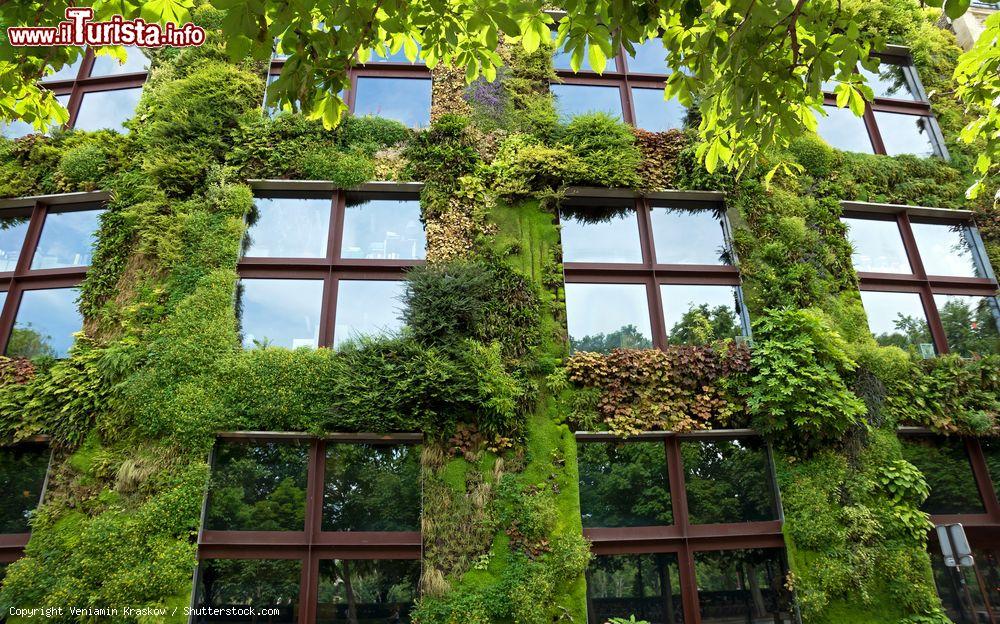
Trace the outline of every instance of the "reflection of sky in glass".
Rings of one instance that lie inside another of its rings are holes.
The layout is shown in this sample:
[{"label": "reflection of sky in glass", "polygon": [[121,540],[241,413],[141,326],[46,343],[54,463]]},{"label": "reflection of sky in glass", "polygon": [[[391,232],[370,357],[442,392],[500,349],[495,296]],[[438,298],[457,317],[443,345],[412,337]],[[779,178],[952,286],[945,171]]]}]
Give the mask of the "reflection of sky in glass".
[{"label": "reflection of sky in glass", "polygon": [[110,129],[120,132],[129,132],[122,124],[132,117],[141,95],[142,87],[135,88],[85,93],[81,102],[74,128],[80,130],[93,131],[103,129]]},{"label": "reflection of sky in glass", "polygon": [[2,309],[5,304],[7,296],[7,291],[0,291],[0,311],[2,311]]},{"label": "reflection of sky in glass", "polygon": [[888,155],[910,154],[922,157],[931,156],[935,154],[934,144],[931,135],[931,125],[930,118],[922,116],[876,111],[874,115]]},{"label": "reflection of sky in glass", "polygon": [[14,331],[8,344],[7,356],[32,356],[46,354],[38,349],[38,344],[27,336],[40,338],[44,350],[55,357],[65,357],[73,342],[73,334],[81,329],[83,321],[76,304],[79,288],[60,288],[58,289],[28,290],[23,293],[15,321]]},{"label": "reflection of sky in glass", "polygon": [[22,217],[8,217],[0,220],[0,271],[6,272],[14,270],[22,249],[28,227],[29,219],[26,215]]},{"label": "reflection of sky in glass", "polygon": [[100,216],[104,210],[87,210],[74,212],[50,213],[46,215],[40,239],[31,264],[31,269],[43,269],[65,267],[86,266],[90,265],[96,231],[100,224]]},{"label": "reflection of sky in glass", "polygon": [[720,306],[724,306],[730,309],[736,317],[736,322],[740,323],[735,287],[718,285],[698,285],[662,284],[660,288],[666,330],[669,336],[673,327],[681,320],[686,311],[706,303],[711,311]]},{"label": "reflection of sky in glass", "polygon": [[346,206],[341,257],[346,258],[387,259],[423,259],[425,255],[425,238],[420,216],[419,200],[374,199],[360,203]]},{"label": "reflection of sky in glass", "polygon": [[18,120],[0,123],[0,135],[8,139],[16,139],[35,132],[35,131],[32,125],[26,122]]},{"label": "reflection of sky in glass", "polygon": [[[562,48],[553,52],[552,60],[553,68],[557,70],[572,70],[571,65],[571,53]],[[580,67],[580,71],[592,71],[589,62],[589,44],[584,42],[584,50],[583,59]],[[610,58],[604,71],[615,71],[615,62],[614,58]],[[553,41],[556,37],[556,33],[553,29],[552,34]]]},{"label": "reflection of sky in glass", "polygon": [[[375,49],[372,50],[371,55],[367,63],[411,63],[405,53],[403,46],[395,53],[391,53],[390,46],[387,45],[382,47],[383,52],[385,56],[383,57],[378,54]],[[417,56],[414,64],[418,64],[423,65],[424,63],[421,57],[421,46],[417,43]]]},{"label": "reflection of sky in glass", "polygon": [[134,46],[126,46],[125,50],[128,55],[124,64],[119,64],[118,60],[108,55],[95,56],[94,63],[91,72],[91,76],[100,76],[142,72],[147,71],[149,67],[149,61],[143,52],[141,48]]},{"label": "reflection of sky in glass", "polygon": [[584,337],[615,332],[626,326],[631,325],[638,329],[639,333],[648,340],[652,339],[646,289],[643,284],[602,284],[566,283],[565,290],[568,329],[572,346]]},{"label": "reflection of sky in glass", "polygon": [[354,109],[354,116],[372,115],[396,120],[408,126],[417,128],[429,125],[431,101],[431,79],[358,77],[357,82]]},{"label": "reflection of sky in glass", "polygon": [[244,257],[305,258],[326,258],[331,206],[331,199],[283,198],[255,198],[257,221],[248,229],[244,243]]},{"label": "reflection of sky in glass", "polygon": [[600,262],[623,263],[642,263],[642,258],[637,217],[633,210],[621,215],[617,215],[598,223],[584,222],[564,214],[560,222],[563,257],[564,262]]},{"label": "reflection of sky in glass", "polygon": [[686,110],[675,98],[665,102],[663,89],[632,88],[632,96],[635,113],[635,126],[645,130],[656,132],[683,128]]},{"label": "reflection of sky in glass", "polygon": [[861,291],[862,302],[868,319],[869,328],[872,334],[876,335],[897,333],[896,322],[900,315],[911,317],[925,324],[927,319],[918,293]]},{"label": "reflection of sky in glass", "polygon": [[65,65],[59,70],[42,78],[42,82],[48,82],[68,80],[72,80],[76,78],[83,58],[82,53],[74,63]]},{"label": "reflection of sky in glass", "polygon": [[909,79],[903,66],[887,63],[882,63],[877,72],[872,72],[862,67],[859,68],[860,73],[864,75],[876,98],[889,98],[909,100],[919,100],[916,87]]},{"label": "reflection of sky in glass", "polygon": [[240,281],[241,297],[239,319],[243,344],[246,349],[259,345],[267,345],[291,348],[306,347],[316,347],[318,343],[323,287],[323,280],[263,279],[244,279]]},{"label": "reflection of sky in glass", "polygon": [[854,250],[852,256],[854,266],[857,271],[868,272],[899,273],[911,273],[910,267],[900,233],[896,222],[867,219],[843,218],[843,222],[848,225],[847,237]]},{"label": "reflection of sky in glass", "polygon": [[628,58],[627,63],[629,73],[636,73],[666,75],[668,71],[666,65],[667,53],[660,38],[653,38],[634,46],[636,50],[635,55]]},{"label": "reflection of sky in glass", "polygon": [[341,279],[338,284],[337,303],[334,336],[335,348],[348,340],[365,335],[390,335],[395,333],[401,328],[402,296],[405,289],[405,282],[390,280],[347,280]]},{"label": "reflection of sky in glass", "polygon": [[828,116],[816,115],[818,122],[817,134],[831,146],[840,150],[872,154],[874,150],[863,118],[855,116],[850,109],[827,105],[823,107]]},{"label": "reflection of sky in glass", "polygon": [[985,272],[979,269],[976,255],[973,250],[969,231],[966,227],[959,225],[920,223],[910,223],[925,272],[929,275],[972,277],[986,277]]},{"label": "reflection of sky in glass", "polygon": [[651,211],[652,229],[657,264],[728,264],[723,258],[726,248],[724,233],[721,221],[714,210],[706,209],[696,209],[692,210],[662,207],[653,207]]},{"label": "reflection of sky in glass", "polygon": [[550,89],[555,98],[555,103],[558,114],[563,121],[567,121],[580,114],[602,112],[606,113],[618,119],[622,119],[622,107],[619,87],[567,84],[553,84]]},{"label": "reflection of sky in glass", "polygon": [[1000,353],[1000,311],[997,307],[997,299],[993,297],[941,294],[935,294],[934,299],[947,339],[950,351],[969,358],[974,354]]}]

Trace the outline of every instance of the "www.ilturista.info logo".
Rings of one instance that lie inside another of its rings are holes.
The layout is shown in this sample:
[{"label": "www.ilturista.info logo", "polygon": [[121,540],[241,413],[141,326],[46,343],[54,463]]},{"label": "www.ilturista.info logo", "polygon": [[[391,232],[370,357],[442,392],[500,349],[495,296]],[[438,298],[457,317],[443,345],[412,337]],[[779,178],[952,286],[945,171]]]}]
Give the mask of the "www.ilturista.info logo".
[{"label": "www.ilturista.info logo", "polygon": [[154,23],[148,23],[142,19],[126,20],[120,15],[112,16],[109,21],[93,22],[94,10],[88,7],[70,7],[65,10],[66,20],[53,27],[7,27],[9,43],[14,46],[82,46],[117,45],[147,47],[177,47],[200,46],[205,42],[205,32],[202,27],[189,23],[179,25],[169,22],[164,26]]}]

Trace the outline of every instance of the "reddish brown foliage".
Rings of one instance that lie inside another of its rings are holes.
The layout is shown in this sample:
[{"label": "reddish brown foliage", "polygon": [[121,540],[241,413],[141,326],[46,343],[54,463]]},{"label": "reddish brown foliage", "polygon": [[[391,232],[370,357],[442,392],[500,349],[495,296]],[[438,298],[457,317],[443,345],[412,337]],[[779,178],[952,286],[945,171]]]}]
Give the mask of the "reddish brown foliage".
[{"label": "reddish brown foliage", "polygon": [[35,367],[28,358],[11,358],[0,356],[0,386],[11,383],[24,384],[35,376]]},{"label": "reddish brown foliage", "polygon": [[672,188],[674,184],[675,164],[680,153],[689,144],[686,137],[680,130],[671,130],[664,132],[651,132],[639,129],[633,129],[636,136],[636,143],[640,150],[643,158],[639,168],[639,174],[644,188],[652,190]]}]

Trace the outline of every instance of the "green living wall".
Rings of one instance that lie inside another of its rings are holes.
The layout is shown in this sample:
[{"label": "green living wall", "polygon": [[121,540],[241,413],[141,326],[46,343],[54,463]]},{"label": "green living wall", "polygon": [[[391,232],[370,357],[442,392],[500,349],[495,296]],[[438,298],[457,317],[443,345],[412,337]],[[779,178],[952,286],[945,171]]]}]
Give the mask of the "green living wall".
[{"label": "green living wall", "polygon": [[[216,432],[226,430],[424,432],[421,466],[424,493],[422,598],[414,616],[420,624],[584,621],[587,544],[581,535],[574,428],[607,429],[626,436],[640,431],[753,425],[775,445],[793,587],[805,622],[943,622],[926,552],[925,480],[901,455],[895,426],[919,423],[947,433],[986,435],[994,430],[1000,384],[998,358],[918,360],[898,348],[878,346],[868,332],[840,216],[841,199],[975,209],[994,264],[1000,267],[1000,223],[993,205],[966,205],[970,152],[949,139],[952,161],[837,153],[815,137],[803,137],[740,177],[710,175],[697,165],[690,133],[637,131],[598,114],[560,124],[547,89],[553,76],[548,49],[528,56],[512,46],[500,48],[508,65],[495,83],[464,84],[463,74],[435,68],[433,126],[419,133],[377,118],[348,119],[333,132],[294,113],[268,117],[260,110],[266,66],[256,63],[232,64],[212,38],[204,48],[159,51],[129,134],[70,132],[0,142],[0,197],[103,189],[112,193],[80,302],[86,325],[69,359],[3,362],[0,390],[0,437],[11,443],[38,434],[50,435],[57,455],[46,500],[33,519],[26,556],[8,568],[0,594],[0,606],[187,606],[196,556],[195,535]],[[559,239],[555,216],[567,185],[653,189],[726,190],[747,303],[755,323],[753,347],[722,343],[568,357]],[[233,299],[241,240],[254,200],[247,179],[318,179],[347,188],[368,180],[421,180],[428,264],[409,273],[402,335],[364,339],[335,350],[240,349]],[[891,40],[909,45],[928,92],[946,137],[955,138],[965,113],[949,98],[947,76],[959,52],[950,36],[934,26],[935,15],[906,0],[844,5]],[[805,173],[764,182],[762,173],[781,160],[801,164]],[[211,31],[220,15],[203,5],[195,18]]]}]

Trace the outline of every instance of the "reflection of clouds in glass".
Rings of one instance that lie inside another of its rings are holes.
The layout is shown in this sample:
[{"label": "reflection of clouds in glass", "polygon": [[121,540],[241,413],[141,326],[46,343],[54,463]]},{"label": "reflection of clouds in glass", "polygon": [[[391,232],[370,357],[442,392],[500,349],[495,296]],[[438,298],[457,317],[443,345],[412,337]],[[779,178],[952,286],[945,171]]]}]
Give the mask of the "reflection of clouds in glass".
[{"label": "reflection of clouds in glass", "polygon": [[929,117],[877,111],[874,114],[887,154],[891,156],[905,154],[910,154],[922,157],[932,156],[936,153],[933,140],[931,136],[931,123]]},{"label": "reflection of clouds in glass", "polygon": [[919,294],[915,293],[909,293],[861,291],[863,306],[867,315],[870,332],[876,336],[897,334],[904,331],[898,327],[900,316],[913,318],[926,331],[927,322]]},{"label": "reflection of clouds in glass", "polygon": [[0,136],[13,140],[34,133],[35,131],[32,125],[24,121],[17,120],[13,121],[0,123]]},{"label": "reflection of clouds in glass", "polygon": [[651,212],[653,240],[658,264],[704,264],[708,265],[729,264],[725,237],[721,219],[718,211],[710,209],[682,209],[657,206],[652,208]]},{"label": "reflection of clouds in glass", "polygon": [[29,223],[29,217],[13,217],[0,220],[0,271],[6,272],[14,271],[22,249]]},{"label": "reflection of clouds in glass", "polygon": [[318,346],[323,287],[323,280],[265,279],[243,279],[240,283],[240,304],[238,308],[242,342],[245,348],[268,345],[292,348]]},{"label": "reflection of clouds in glass", "polygon": [[44,82],[50,82],[68,80],[72,80],[76,78],[83,59],[82,53],[81,55],[77,57],[76,61],[71,64],[64,65],[61,69],[44,77],[41,81]]},{"label": "reflection of clouds in glass", "polygon": [[244,239],[244,255],[250,257],[303,258],[322,258],[326,256],[331,206],[331,199],[281,198],[255,198],[255,218]]},{"label": "reflection of clouds in glass", "polygon": [[929,275],[976,277],[985,277],[985,273],[979,269],[977,259],[972,247],[971,233],[966,226],[925,223],[912,223],[911,226],[925,271]]},{"label": "reflection of clouds in glass", "polygon": [[568,121],[577,115],[602,112],[618,119],[623,119],[620,90],[618,87],[568,84],[553,84],[550,88],[555,100],[556,109],[562,121]]},{"label": "reflection of clouds in glass", "polygon": [[872,154],[874,149],[863,118],[855,116],[849,109],[826,105],[824,109],[828,116],[817,115],[818,127],[817,134],[832,147],[840,150]]},{"label": "reflection of clouds in glass", "polygon": [[358,77],[357,82],[354,109],[354,116],[372,115],[396,120],[410,127],[418,128],[427,126],[430,122],[431,92],[431,79]]},{"label": "reflection of clouds in glass", "polygon": [[421,221],[419,200],[376,199],[347,205],[345,211],[341,258],[388,259],[425,259],[425,236]]},{"label": "reflection of clouds in glass", "polygon": [[739,309],[736,286],[704,285],[662,284],[660,288],[666,330],[669,336],[673,328],[682,321],[684,314],[693,308],[703,305],[707,305],[710,312],[719,307],[725,307],[733,314],[735,325],[730,328],[733,333],[712,338],[727,338],[741,333]]},{"label": "reflection of clouds in glass", "polygon": [[843,222],[848,225],[847,237],[853,249],[852,258],[855,270],[863,272],[912,273],[898,226],[896,222],[869,219],[843,218]]},{"label": "reflection of clouds in glass", "polygon": [[337,303],[334,337],[335,348],[348,340],[365,335],[390,335],[396,333],[402,326],[401,316],[402,308],[401,301],[406,282],[393,280],[349,280],[341,279],[338,284]]},{"label": "reflection of clouds in glass", "polygon": [[86,266],[90,265],[95,237],[103,210],[87,210],[74,212],[50,213],[46,215],[40,239],[31,264],[32,269]]},{"label": "reflection of clouds in glass", "polygon": [[627,326],[634,326],[642,337],[648,340],[652,339],[646,289],[643,284],[604,284],[566,283],[565,288],[568,327],[571,344],[585,337],[616,332]]},{"label": "reflection of clouds in glass", "polygon": [[917,92],[916,85],[912,82],[903,66],[890,63],[881,63],[877,72],[872,72],[862,67],[859,67],[860,74],[864,75],[876,98],[892,98],[916,101],[920,99]]},{"label": "reflection of clouds in glass", "polygon": [[[82,317],[77,309],[76,300],[79,293],[79,288],[60,288],[58,289],[28,290],[23,293],[15,321],[14,330],[15,335],[21,329],[25,334],[30,332],[50,348],[54,357],[65,357],[74,340],[72,334],[80,330],[83,323]],[[40,354],[19,352],[15,349],[16,342],[26,346],[31,340],[18,341],[13,334],[8,345],[7,355],[12,356],[22,355],[27,356]],[[23,333],[20,338],[26,338]]]},{"label": "reflection of clouds in glass", "polygon": [[683,128],[687,111],[675,98],[665,102],[663,89],[637,88],[632,88],[632,96],[635,112],[635,127],[654,132],[661,132],[666,130]]},{"label": "reflection of clouds in glass", "polygon": [[569,262],[642,263],[642,255],[639,236],[637,216],[634,210],[630,210],[624,214],[617,214],[604,221],[596,222],[585,222],[568,215],[563,215],[560,222],[563,260]]},{"label": "reflection of clouds in glass", "polygon": [[139,101],[142,87],[135,88],[85,93],[81,102],[77,118],[74,125],[74,129],[92,131],[102,129],[110,129],[120,132],[129,132],[123,125],[125,121],[131,118]]},{"label": "reflection of clouds in glass", "polygon": [[95,56],[94,63],[91,72],[91,76],[100,76],[144,72],[149,69],[149,60],[144,53],[141,48],[134,46],[124,46],[127,56],[124,64],[119,64],[118,60],[108,55]]}]

